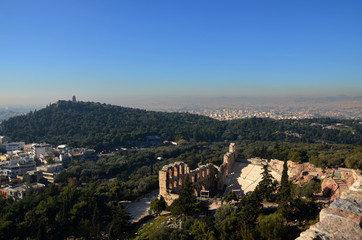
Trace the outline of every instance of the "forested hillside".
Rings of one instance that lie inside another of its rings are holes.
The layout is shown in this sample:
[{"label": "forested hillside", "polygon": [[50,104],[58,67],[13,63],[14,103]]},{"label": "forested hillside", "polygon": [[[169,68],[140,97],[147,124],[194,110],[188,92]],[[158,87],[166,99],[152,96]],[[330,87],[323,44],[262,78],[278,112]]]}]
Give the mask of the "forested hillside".
[{"label": "forested hillside", "polygon": [[229,121],[225,131],[222,136],[224,139],[233,140],[239,139],[243,140],[262,141],[280,141],[295,142],[314,143],[318,142],[325,143],[350,144],[362,144],[362,125],[360,122],[353,120],[344,120],[325,118],[306,119],[296,120],[286,119],[282,120],[278,120],[263,118],[253,118],[247,119]]},{"label": "forested hillside", "polygon": [[36,142],[47,142],[53,144],[59,144],[66,143],[74,147],[81,146],[94,148],[100,150],[123,146],[137,145],[137,141],[145,141],[148,135],[158,135],[167,140],[177,140],[181,139],[199,141],[232,140],[271,141],[279,141],[313,143],[317,142],[324,143],[353,144],[362,145],[362,125],[358,121],[350,120],[320,119],[288,120],[279,120],[256,118],[227,121],[219,121],[208,117],[185,113],[170,113],[149,111],[97,103],[85,102],[59,101],[39,111],[32,112],[24,116],[17,116],[3,122],[3,134],[10,137],[15,141]]},{"label": "forested hillside", "polygon": [[4,135],[11,137],[14,140],[21,140],[27,142],[46,142],[54,144],[66,143],[72,146],[86,146],[100,150],[127,144],[127,142],[137,140],[145,140],[147,135],[159,135],[164,138],[171,140],[196,138],[196,140],[207,141],[213,140],[221,135],[224,125],[218,121],[207,117],[185,113],[171,113],[148,111],[103,104],[97,103],[84,102],[58,101],[58,102],[38,111],[30,113],[24,116],[15,117],[3,122],[4,130]]}]

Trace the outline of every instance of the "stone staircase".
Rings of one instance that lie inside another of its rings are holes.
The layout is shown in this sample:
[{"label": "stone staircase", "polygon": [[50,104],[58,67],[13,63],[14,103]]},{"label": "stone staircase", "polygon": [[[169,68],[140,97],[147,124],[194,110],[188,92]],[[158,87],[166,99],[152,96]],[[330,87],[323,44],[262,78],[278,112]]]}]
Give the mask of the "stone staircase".
[{"label": "stone staircase", "polygon": [[348,187],[346,183],[342,180],[338,178],[337,178],[335,179],[334,179],[337,184],[338,184],[339,188],[339,195],[343,194],[341,193],[347,191],[348,189]]},{"label": "stone staircase", "polygon": [[[235,190],[241,191],[241,195],[244,195],[248,193],[253,191],[262,178],[262,165],[258,165],[247,163],[238,162],[233,165],[225,181],[226,188],[223,194],[223,196],[230,191]],[[280,180],[280,174],[272,170],[272,175],[276,177],[276,179]]]},{"label": "stone staircase", "polygon": [[260,167],[256,165],[250,165],[252,166],[245,175],[241,178],[243,186],[241,186],[237,178],[234,177],[235,173],[233,172],[230,173],[226,180],[226,184],[227,186],[224,192],[223,196],[227,194],[230,191],[235,190],[242,191],[242,196],[250,190],[251,191],[254,189],[250,189],[253,184],[254,184],[256,180],[253,181],[248,178],[250,174],[252,174],[253,171],[255,167]]},{"label": "stone staircase", "polygon": [[361,240],[362,232],[362,176],[360,172],[354,172],[355,183],[348,189],[347,184],[340,179],[334,178],[335,182],[339,185],[340,197],[335,199],[330,205],[329,208],[322,209],[320,213],[320,221],[314,225],[313,225],[307,230],[301,233],[299,237],[295,240],[313,240],[317,239],[324,240]]},{"label": "stone staircase", "polygon": [[227,186],[224,192],[223,196],[227,194],[229,192],[233,190],[237,190],[240,191],[241,189],[240,185],[237,180],[236,178],[230,178],[228,182]]},{"label": "stone staircase", "polygon": [[259,178],[253,181],[247,186],[246,186],[244,190],[246,194],[247,193],[250,191],[254,191],[253,190],[256,186],[257,184],[255,183],[261,181],[262,176],[259,177]]}]

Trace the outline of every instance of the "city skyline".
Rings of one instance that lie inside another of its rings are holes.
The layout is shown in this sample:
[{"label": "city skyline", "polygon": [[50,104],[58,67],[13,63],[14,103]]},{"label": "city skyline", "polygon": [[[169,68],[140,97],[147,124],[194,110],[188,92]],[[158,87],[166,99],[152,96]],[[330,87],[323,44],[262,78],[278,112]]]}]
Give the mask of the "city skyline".
[{"label": "city skyline", "polygon": [[360,1],[341,2],[337,1],[292,1],[231,1],[227,2],[203,1],[194,2],[144,1],[76,1],[51,2],[47,1],[0,2],[0,26],[2,30],[0,41],[0,74],[1,84],[0,105],[19,104],[45,105],[60,99],[69,99],[75,94],[79,100],[104,102],[119,105],[125,102],[144,101],[157,98],[170,99],[174,98],[245,97],[313,97],[342,95],[362,96],[362,44],[361,15],[362,5]]}]

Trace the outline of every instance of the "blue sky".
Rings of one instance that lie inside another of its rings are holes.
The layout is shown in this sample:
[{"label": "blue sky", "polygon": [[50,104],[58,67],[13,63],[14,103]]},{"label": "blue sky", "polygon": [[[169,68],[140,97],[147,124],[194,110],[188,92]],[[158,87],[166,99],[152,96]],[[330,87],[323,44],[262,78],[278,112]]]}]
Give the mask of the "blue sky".
[{"label": "blue sky", "polygon": [[251,1],[100,1],[82,0],[42,1],[5,1],[0,1],[0,105],[11,103],[47,103],[62,99],[70,99],[73,94],[83,100],[103,101],[118,104],[125,98],[149,97],[198,96],[253,96],[266,95],[270,96],[317,95],[362,95],[362,1],[276,1]]}]

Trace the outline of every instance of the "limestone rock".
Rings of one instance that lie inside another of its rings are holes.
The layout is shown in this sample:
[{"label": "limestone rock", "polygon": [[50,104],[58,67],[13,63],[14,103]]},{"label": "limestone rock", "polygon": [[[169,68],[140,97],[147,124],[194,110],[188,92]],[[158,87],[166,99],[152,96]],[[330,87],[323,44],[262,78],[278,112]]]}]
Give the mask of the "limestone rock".
[{"label": "limestone rock", "polygon": [[330,206],[331,209],[339,209],[357,214],[362,214],[362,202],[357,202],[356,200],[352,199],[347,199],[337,198]]},{"label": "limestone rock", "polygon": [[335,199],[335,198],[339,197],[339,187],[335,179],[328,177],[327,179],[326,177],[322,183],[322,189],[323,195],[328,196],[330,196],[331,200]]},{"label": "limestone rock", "polygon": [[301,233],[297,240],[361,240],[362,238],[362,178],[360,173],[355,173],[355,182],[348,191],[344,192],[341,197],[334,200],[330,207],[322,210],[320,214],[320,222],[312,226],[306,231]]}]

